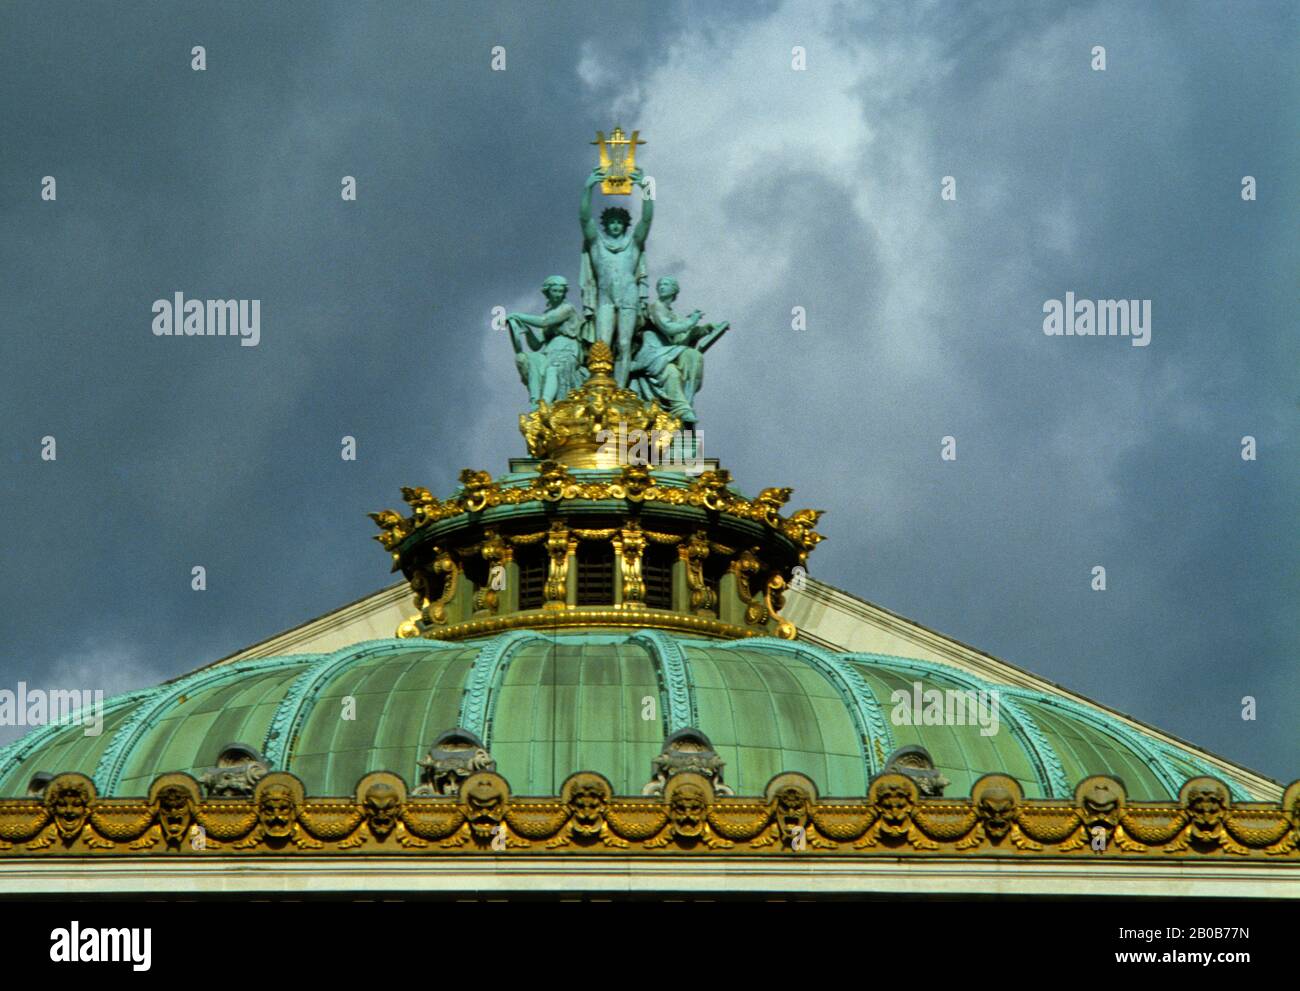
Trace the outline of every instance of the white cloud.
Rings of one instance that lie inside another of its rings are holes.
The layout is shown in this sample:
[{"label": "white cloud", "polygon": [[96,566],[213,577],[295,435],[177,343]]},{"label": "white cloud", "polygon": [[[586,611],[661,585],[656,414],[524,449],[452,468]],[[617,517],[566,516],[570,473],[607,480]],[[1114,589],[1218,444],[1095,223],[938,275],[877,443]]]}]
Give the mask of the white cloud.
[{"label": "white cloud", "polygon": [[[876,525],[898,524],[925,494],[908,489],[904,471],[895,483],[863,477],[862,450],[919,458],[916,443],[899,435],[933,418],[972,434],[1005,412],[1009,386],[988,374],[1006,357],[1034,363],[1039,374],[1019,403],[1024,435],[1016,450],[984,449],[985,468],[1010,476],[1028,448],[1037,448],[1060,484],[1094,510],[1111,503],[1118,461],[1147,434],[1140,384],[1148,369],[1137,353],[1089,378],[1089,401],[1129,436],[1117,445],[1095,419],[1080,424],[1059,390],[1093,362],[1092,341],[1047,341],[1041,335],[1041,260],[1091,271],[1095,261],[1080,255],[1079,206],[1060,189],[1059,176],[1033,176],[1026,159],[1070,125],[1056,118],[1073,93],[1069,56],[1078,25],[1059,22],[987,50],[989,65],[955,93],[943,40],[923,31],[847,31],[836,9],[787,2],[763,18],[732,26],[724,36],[688,22],[659,64],[639,80],[639,106],[622,120],[649,139],[641,158],[657,182],[656,225],[648,248],[652,271],[679,271],[683,306],[732,320],[735,332],[712,353],[702,410],[723,409],[734,419],[737,399],[770,385],[764,430],[717,431],[735,461],[759,461],[782,431],[858,448],[827,467],[822,445],[792,445],[782,451],[791,473],[817,470],[831,488],[869,490]],[[596,49],[586,49],[580,73],[595,102],[626,100],[625,79]],[[811,327],[802,338],[788,328],[790,305],[807,306]],[[957,174],[958,203],[939,200],[940,179]],[[791,69],[791,47],[798,43],[807,52],[807,71]],[[1033,409],[1036,394],[1052,404]]]},{"label": "white cloud", "polygon": [[[18,681],[24,681],[29,692],[37,689],[48,692],[53,690],[93,692],[102,691],[105,701],[125,692],[157,684],[167,677],[165,673],[145,662],[137,648],[124,644],[107,644],[86,640],[81,648],[59,656],[38,674],[24,674],[20,669],[14,683],[0,685],[0,689],[18,692]],[[0,747],[30,732],[31,726],[0,726]]]}]

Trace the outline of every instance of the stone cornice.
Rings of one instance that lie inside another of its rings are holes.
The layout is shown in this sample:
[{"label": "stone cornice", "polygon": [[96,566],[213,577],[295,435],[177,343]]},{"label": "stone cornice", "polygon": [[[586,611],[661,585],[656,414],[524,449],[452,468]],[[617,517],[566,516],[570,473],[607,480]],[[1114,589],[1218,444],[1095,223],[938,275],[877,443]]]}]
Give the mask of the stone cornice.
[{"label": "stone cornice", "polygon": [[434,894],[496,896],[543,891],[579,894],[749,894],[770,899],[772,895],[1022,896],[1300,899],[1300,864],[1207,861],[1175,863],[1091,860],[1019,862],[932,858],[922,861],[894,859],[820,860],[815,871],[794,857],[650,858],[621,855],[586,859],[543,854],[536,857],[346,859],[308,856],[259,859],[255,872],[219,860],[190,858],[62,860],[0,859],[0,896],[33,893],[80,896],[99,894],[192,897],[212,893],[271,896],[355,893],[368,897]]}]

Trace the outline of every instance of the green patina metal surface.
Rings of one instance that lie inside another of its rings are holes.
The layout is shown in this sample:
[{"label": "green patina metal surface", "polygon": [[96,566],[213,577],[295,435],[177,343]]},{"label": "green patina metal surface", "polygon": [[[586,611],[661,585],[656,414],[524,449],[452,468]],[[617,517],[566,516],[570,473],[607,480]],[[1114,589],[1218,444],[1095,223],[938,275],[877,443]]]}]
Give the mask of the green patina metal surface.
[{"label": "green patina metal surface", "polygon": [[[301,656],[235,664],[201,670],[169,684],[137,709],[137,714],[117,732],[94,771],[95,784],[105,794],[144,794],[153,778],[165,768],[188,770],[213,764],[222,745],[233,740],[252,741],[257,746],[291,677],[312,660]],[[186,766],[197,754],[205,758],[201,764]]]},{"label": "green patina metal surface", "polygon": [[661,699],[665,716],[664,726],[665,736],[680,729],[694,726],[700,721],[696,704],[697,694],[692,690],[693,682],[687,657],[680,641],[658,630],[644,630],[629,639],[630,643],[645,644],[654,652],[660,677]]},{"label": "green patina metal surface", "polygon": [[510,631],[493,639],[478,650],[473,662],[461,705],[457,725],[485,739],[489,718],[489,705],[499,694],[499,686],[515,652],[532,643],[546,639],[533,631]]},{"label": "green patina metal surface", "polygon": [[884,757],[895,748],[894,737],[879,697],[852,664],[842,655],[808,644],[796,644],[773,638],[760,638],[720,645],[725,649],[735,652],[744,652],[756,647],[766,656],[773,653],[791,656],[813,668],[835,689],[853,722],[862,762],[870,774],[883,771]]},{"label": "green patina metal surface", "polygon": [[292,710],[283,720],[289,727],[287,748],[273,766],[295,773],[320,794],[350,795],[358,779],[373,770],[393,769],[413,783],[417,780],[417,760],[437,734],[456,725],[460,700],[471,664],[480,651],[474,646],[414,640],[389,640],[357,645],[336,653],[290,705]]},{"label": "green patina metal surface", "polygon": [[[331,654],[274,658],[208,668],[156,688],[107,701],[102,735],[87,737],[81,726],[45,727],[0,751],[0,796],[21,795],[35,771],[90,773],[104,795],[142,795],[157,774],[179,770],[195,773],[213,764],[220,746],[235,739],[262,749],[272,767],[296,773],[314,795],[347,795],[364,773],[385,768],[416,782],[419,760],[437,734],[459,725],[480,735],[517,794],[555,795],[566,776],[583,769],[603,772],[621,795],[639,793],[667,734],[691,724],[706,732],[726,764],[725,781],[740,794],[760,794],[774,773],[805,772],[828,795],[862,795],[887,754],[901,744],[922,744],[950,783],[947,794],[964,796],[983,773],[1002,772],[1019,779],[1028,797],[1069,797],[1076,782],[1092,773],[1117,774],[1136,800],[1169,798],[1191,774],[1213,773],[1203,760],[1067,698],[987,683],[959,669],[916,659],[828,651],[808,644],[766,639],[720,642],[651,631],[554,635],[519,630],[471,642],[384,640],[357,644]],[[973,725],[896,725],[891,720],[890,695],[924,688],[999,691],[999,731],[989,736]]]},{"label": "green patina metal surface", "polygon": [[[75,770],[96,767],[118,731],[138,710],[139,706],[162,689],[152,688],[132,692],[106,700],[103,725],[99,734],[87,737],[82,727],[68,727],[51,724],[34,730],[0,750],[0,795],[21,794],[32,774],[51,766],[66,766]],[[5,781],[13,782],[12,787],[2,787]]]},{"label": "green patina metal surface", "polygon": [[864,794],[870,774],[859,726],[837,683],[799,654],[746,640],[744,650],[700,643],[688,646],[699,704],[700,727],[710,738],[720,756],[727,762],[726,782],[740,794],[761,794],[767,782],[780,771],[800,771],[813,779],[823,794]]},{"label": "green patina metal surface", "polygon": [[[1072,793],[1073,785],[1050,742],[1035,721],[1002,689],[966,672],[941,665],[877,654],[853,654],[854,661],[891,685],[882,698],[889,699],[896,690],[912,695],[914,682],[920,681],[922,690],[998,691],[998,724],[996,733],[975,732],[973,740],[968,727],[953,727],[961,731],[947,736],[934,731],[949,728],[944,726],[900,727],[900,731],[910,729],[906,743],[918,743],[927,747],[939,768],[949,777],[955,794],[966,794],[976,777],[966,780],[971,770],[985,765],[991,760],[1004,762],[1004,773],[1017,778],[1028,797],[1066,797]],[[928,741],[942,739],[947,747],[933,748]]]},{"label": "green patina metal surface", "polygon": [[[540,795],[556,794],[564,779],[579,768],[601,771],[622,794],[638,794],[649,777],[650,762],[663,746],[664,722],[654,652],[644,645],[628,643],[628,637],[587,635],[547,638],[520,649],[502,678],[483,738],[516,793]],[[646,704],[647,697],[654,701],[653,711]]]}]

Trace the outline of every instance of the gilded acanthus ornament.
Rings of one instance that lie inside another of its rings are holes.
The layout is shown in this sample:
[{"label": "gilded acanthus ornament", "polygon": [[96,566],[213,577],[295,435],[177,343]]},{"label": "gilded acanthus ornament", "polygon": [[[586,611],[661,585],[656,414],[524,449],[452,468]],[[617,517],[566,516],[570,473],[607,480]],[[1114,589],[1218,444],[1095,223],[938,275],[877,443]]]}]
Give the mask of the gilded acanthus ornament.
[{"label": "gilded acanthus ornament", "polygon": [[790,490],[764,490],[765,497],[751,501],[730,491],[730,473],[723,469],[704,471],[684,485],[658,484],[653,467],[642,465],[622,465],[619,477],[611,481],[583,481],[569,471],[569,467],[557,460],[545,460],[539,465],[536,477],[527,485],[502,485],[485,472],[466,469],[461,473],[462,491],[446,501],[435,499],[426,488],[403,488],[403,496],[414,511],[409,518],[390,510],[370,514],[382,531],[375,538],[391,552],[423,527],[464,514],[477,513],[489,508],[569,500],[588,501],[625,500],[633,504],[655,503],[672,506],[694,506],[742,519],[757,521],[784,535],[799,549],[801,561],[824,538],[813,529],[823,512],[804,509],[784,519],[777,510],[780,504],[770,493]]},{"label": "gilded acanthus ornament", "polygon": [[705,582],[704,571],[704,562],[710,552],[710,548],[707,531],[695,531],[679,548],[679,556],[686,566],[687,582],[690,589],[690,603],[693,610],[707,610],[711,614],[717,607],[717,593]]},{"label": "gilded acanthus ornament", "polygon": [[643,607],[645,599],[645,584],[642,574],[642,556],[647,544],[647,536],[636,521],[632,521],[620,531],[615,546],[615,552],[621,556],[623,577],[622,596],[622,604],[625,609]]}]

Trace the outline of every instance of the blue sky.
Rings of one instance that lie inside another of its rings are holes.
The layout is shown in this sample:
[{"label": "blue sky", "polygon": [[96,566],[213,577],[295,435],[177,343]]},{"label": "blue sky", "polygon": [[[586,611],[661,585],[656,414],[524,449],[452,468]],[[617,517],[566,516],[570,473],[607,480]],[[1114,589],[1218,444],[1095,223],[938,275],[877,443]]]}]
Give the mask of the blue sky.
[{"label": "blue sky", "polygon": [[[649,272],[681,280],[680,305],[734,325],[710,355],[698,407],[708,455],[721,458],[743,490],[793,484],[795,505],[827,509],[813,575],[1285,782],[1300,775],[1296,312],[1300,189],[1295,120],[1300,88],[1300,16],[1293,4],[312,4],[51,4],[6,5],[0,32],[1,430],[5,455],[0,473],[0,683],[124,690],[176,675],[372,591],[391,580],[366,512],[398,504],[402,484],[449,493],[462,466],[500,470],[524,449],[515,422],[526,401],[503,336],[488,329],[492,306],[536,309],[545,275],[578,276],[577,201],[596,129],[640,127],[657,196]],[[151,304],[173,294],[261,300],[261,343],[153,336]],[[1043,303],[1063,296],[1151,299],[1152,343],[1043,335]],[[340,200],[341,176],[357,177],[358,201]],[[340,460],[341,436],[357,437],[357,461]],[[207,568],[208,591],[190,590],[193,565]],[[942,437],[956,437],[957,461],[939,459]],[[192,46],[206,47],[207,71],[190,69]],[[39,457],[45,435],[57,438],[57,462]],[[57,178],[57,200],[40,199],[44,175]],[[1256,437],[1258,460],[1241,460],[1244,435]],[[942,177],[956,178],[957,200],[940,199]],[[1106,567],[1107,591],[1091,589],[1093,566]],[[1257,200],[1241,199],[1244,175],[1256,177]],[[1243,696],[1257,699],[1257,719],[1241,719]],[[1106,70],[1091,69],[1093,46],[1106,48]],[[807,310],[807,329],[790,328],[794,306]]]}]

